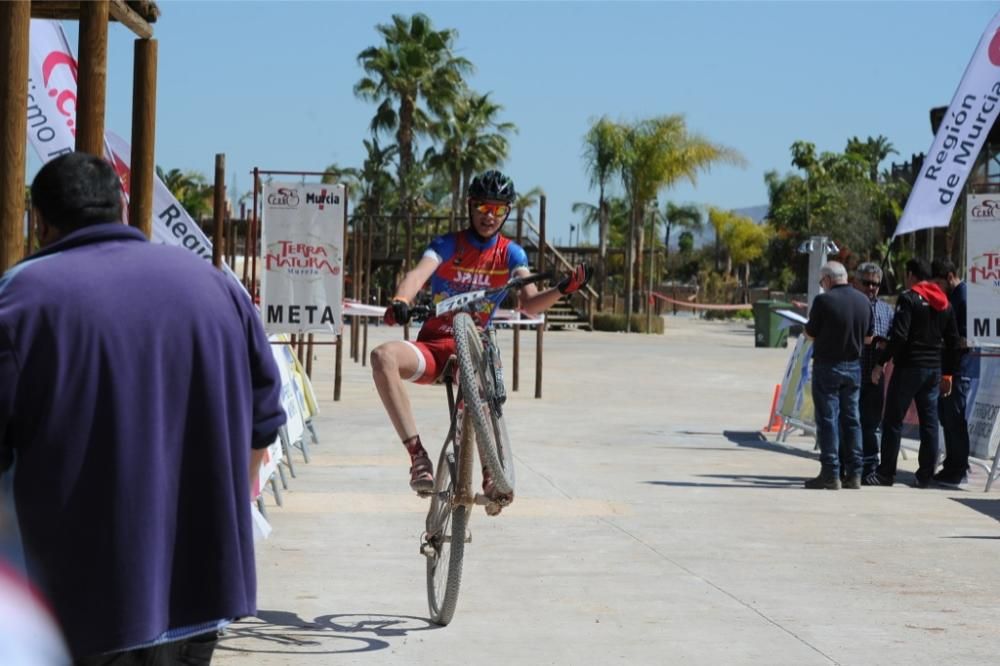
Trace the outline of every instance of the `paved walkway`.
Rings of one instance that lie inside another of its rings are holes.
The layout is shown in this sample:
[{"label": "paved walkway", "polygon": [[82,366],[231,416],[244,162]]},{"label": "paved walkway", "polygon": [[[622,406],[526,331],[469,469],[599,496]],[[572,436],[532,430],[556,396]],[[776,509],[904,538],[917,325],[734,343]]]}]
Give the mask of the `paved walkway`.
[{"label": "paved walkway", "polygon": [[[993,664],[1000,660],[997,564],[1000,559],[1000,496],[982,494],[981,472],[973,492],[918,490],[903,486],[834,492],[803,490],[800,482],[819,471],[811,440],[795,437],[789,446],[776,446],[759,436],[790,349],[755,349],[747,325],[668,317],[664,336],[553,331],[545,337],[544,400],[533,400],[534,335],[522,336],[521,391],[511,395],[507,414],[517,462],[518,498],[498,519],[474,512],[459,606],[453,624],[442,628],[427,624],[424,561],[418,550],[426,503],[407,491],[407,460],[383,413],[366,369],[347,360],[341,402],[332,402],[332,351],[325,347],[315,371],[323,412],[317,423],[322,440],[310,465],[300,464],[282,508],[268,504],[275,533],[258,547],[259,618],[235,625],[223,642],[215,663],[237,664],[748,664],[801,666],[815,664]],[[425,442],[441,441],[446,429],[444,389],[417,387],[412,392]],[[400,336],[400,329],[371,328],[373,342]],[[500,341],[509,362],[512,335],[505,331]],[[913,471],[913,455],[900,468]]]}]

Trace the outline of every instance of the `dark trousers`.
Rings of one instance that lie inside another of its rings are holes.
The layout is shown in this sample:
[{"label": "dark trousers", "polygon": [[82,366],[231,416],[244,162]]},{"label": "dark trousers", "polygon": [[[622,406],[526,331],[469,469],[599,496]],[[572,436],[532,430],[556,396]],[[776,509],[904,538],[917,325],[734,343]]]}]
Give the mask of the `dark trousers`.
[{"label": "dark trousers", "polygon": [[940,397],[938,401],[939,416],[944,435],[946,456],[942,469],[942,475],[951,478],[959,479],[967,473],[970,444],[966,411],[971,382],[970,378],[956,375],[953,380],[952,392],[946,397]]},{"label": "dark trousers", "polygon": [[937,407],[939,393],[940,371],[936,368],[920,368],[898,367],[893,371],[886,396],[885,412],[882,424],[881,451],[881,461],[878,468],[879,475],[890,480],[895,479],[903,421],[910,402],[915,402],[919,419],[920,445],[919,449],[917,479],[922,482],[929,482],[936,467],[939,447],[938,434],[939,421]]},{"label": "dark trousers", "polygon": [[[863,464],[863,475],[867,476],[876,470],[879,462],[879,429],[881,424],[884,401],[884,381],[877,384],[871,384],[870,377],[862,377],[859,403],[860,419],[862,434]],[[843,446],[841,452],[842,465],[846,458]]]},{"label": "dark trousers", "polygon": [[209,666],[218,638],[218,632],[213,631],[185,639],[139,649],[92,656],[77,660],[74,666]]}]

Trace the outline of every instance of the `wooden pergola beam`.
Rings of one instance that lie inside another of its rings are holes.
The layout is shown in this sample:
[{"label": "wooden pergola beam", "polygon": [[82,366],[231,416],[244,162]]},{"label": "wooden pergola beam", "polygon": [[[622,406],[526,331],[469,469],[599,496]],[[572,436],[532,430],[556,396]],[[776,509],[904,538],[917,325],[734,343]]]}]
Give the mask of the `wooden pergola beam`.
[{"label": "wooden pergola beam", "polygon": [[[122,24],[140,38],[148,39],[153,37],[153,30],[151,24],[156,21],[160,13],[155,2],[130,0],[110,0],[109,13],[109,20],[116,21]],[[31,5],[31,18],[79,21],[81,16],[81,6],[87,2],[58,0],[32,0]]]}]

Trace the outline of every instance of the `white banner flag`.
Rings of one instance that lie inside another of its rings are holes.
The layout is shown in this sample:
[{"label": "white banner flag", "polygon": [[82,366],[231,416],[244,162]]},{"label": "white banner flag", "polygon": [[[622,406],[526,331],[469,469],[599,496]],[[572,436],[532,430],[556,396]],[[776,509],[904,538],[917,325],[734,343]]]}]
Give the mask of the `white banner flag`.
[{"label": "white banner flag", "polygon": [[952,212],[960,192],[987,136],[1000,110],[1000,14],[996,14],[984,32],[937,132],[907,202],[894,236],[922,229],[949,226]]},{"label": "white banner flag", "polygon": [[[29,140],[43,163],[75,150],[75,127],[77,80],[77,65],[61,26],[57,21],[31,20],[30,32],[29,94],[27,111]],[[185,247],[208,261],[212,260],[212,244],[202,230],[158,177],[154,175],[153,242]],[[131,148],[128,142],[112,132],[105,132],[106,155],[121,179],[126,199],[130,190],[130,166]],[[236,278],[225,264],[224,269]]]},{"label": "white banner flag", "polygon": [[77,66],[59,22],[33,19],[30,23],[29,43],[30,49],[27,107],[27,129],[30,142],[43,163],[63,154],[73,152],[75,148],[77,85]]},{"label": "white banner flag", "polygon": [[309,331],[340,333],[342,326],[343,262],[343,247],[346,219],[346,189],[345,185],[265,183],[263,193],[262,238],[262,311],[267,333],[299,333]]}]

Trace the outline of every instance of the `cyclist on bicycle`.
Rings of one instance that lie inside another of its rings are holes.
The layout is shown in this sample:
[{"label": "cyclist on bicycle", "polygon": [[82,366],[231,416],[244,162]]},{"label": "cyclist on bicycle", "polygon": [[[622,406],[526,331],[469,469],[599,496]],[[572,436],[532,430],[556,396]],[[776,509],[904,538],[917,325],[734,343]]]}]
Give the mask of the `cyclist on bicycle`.
[{"label": "cyclist on bicycle", "polygon": [[[527,256],[522,248],[499,233],[511,210],[515,197],[514,182],[497,170],[489,170],[473,178],[469,190],[468,205],[470,225],[467,229],[435,238],[414,268],[405,275],[384,315],[385,323],[402,325],[409,321],[412,301],[429,279],[434,303],[458,293],[503,286],[512,277],[529,275]],[[371,352],[371,364],[376,387],[394,428],[411,458],[410,487],[421,494],[433,491],[433,470],[432,463],[420,439],[403,380],[426,384],[434,382],[455,350],[450,316],[431,318],[424,323],[415,342],[393,341],[378,346]],[[582,263],[553,287],[540,292],[532,283],[523,287],[519,295],[519,308],[529,314],[540,313],[555,304],[562,295],[572,293],[583,287],[591,277],[591,269]],[[476,315],[477,322],[484,325],[498,303],[486,301]],[[490,495],[489,480],[484,478],[484,491]]]}]

